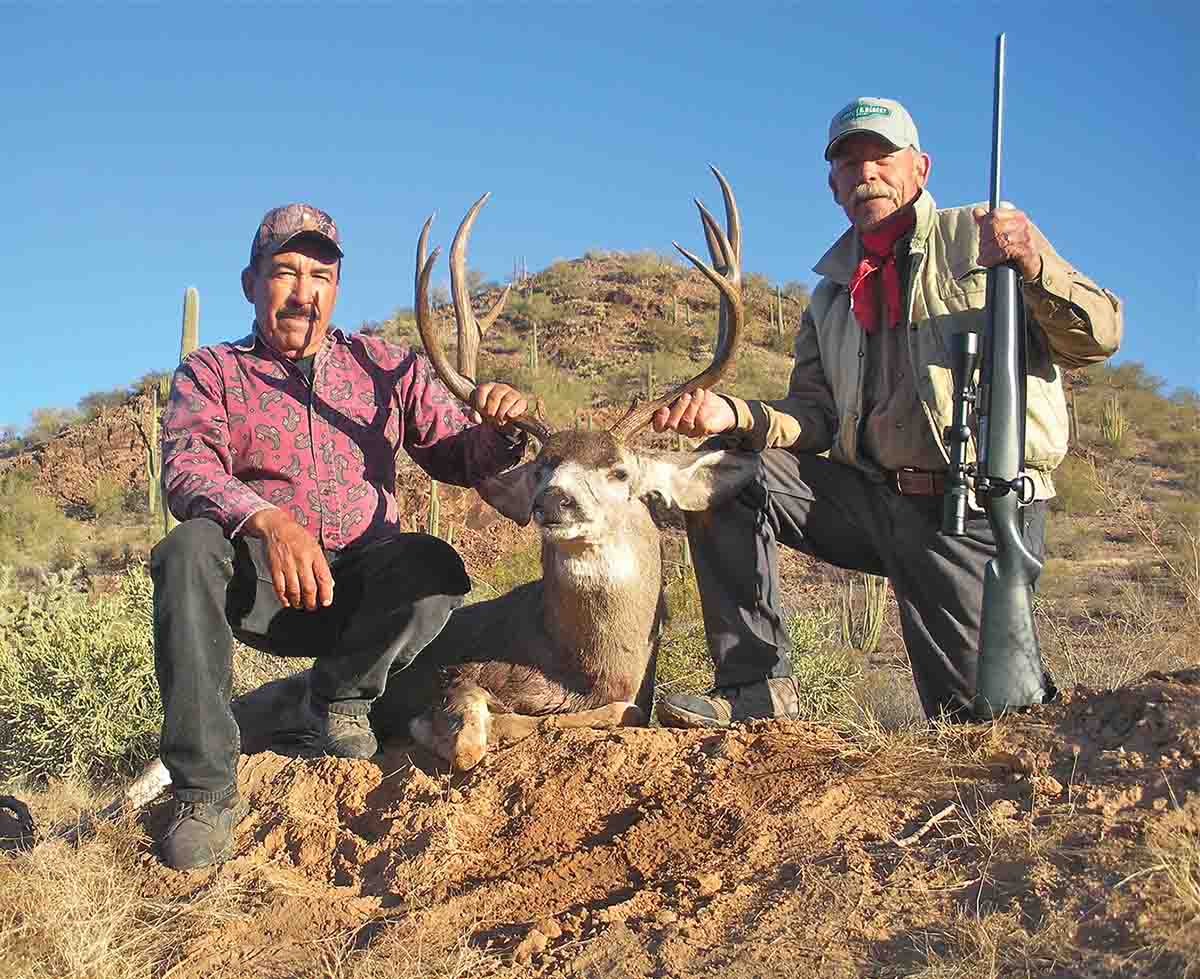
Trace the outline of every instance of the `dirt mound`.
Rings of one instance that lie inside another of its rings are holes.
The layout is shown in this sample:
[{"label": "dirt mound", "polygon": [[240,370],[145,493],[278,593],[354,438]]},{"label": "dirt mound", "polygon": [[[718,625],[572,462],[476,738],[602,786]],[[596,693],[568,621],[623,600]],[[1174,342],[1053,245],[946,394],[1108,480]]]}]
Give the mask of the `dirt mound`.
[{"label": "dirt mound", "polygon": [[[268,753],[242,759],[238,781],[253,810],[237,829],[237,857],[218,870],[183,875],[155,866],[144,879],[149,898],[195,898],[218,885],[229,887],[230,914],[190,945],[171,975],[311,975],[322,941],[361,950],[407,956],[405,968],[434,948],[487,957],[478,974],[431,962],[408,974],[624,976],[909,975],[916,966],[973,954],[968,937],[989,931],[1003,956],[1020,956],[1034,975],[1182,975],[1200,931],[1157,872],[1114,875],[1164,832],[1195,834],[1200,740],[1200,670],[1172,675],[1153,674],[1117,694],[1074,690],[1060,703],[994,724],[930,733],[850,738],[801,722],[761,722],[724,733],[657,729],[548,733],[488,755],[477,770],[452,779],[409,744],[396,744],[374,762],[292,759]],[[145,817],[150,836],[159,834],[168,815],[162,806]]]}]

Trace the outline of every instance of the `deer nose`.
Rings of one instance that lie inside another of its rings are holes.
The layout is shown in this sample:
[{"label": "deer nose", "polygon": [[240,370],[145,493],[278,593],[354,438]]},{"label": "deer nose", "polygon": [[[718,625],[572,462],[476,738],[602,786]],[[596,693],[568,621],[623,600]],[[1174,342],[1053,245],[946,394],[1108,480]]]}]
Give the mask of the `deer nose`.
[{"label": "deer nose", "polygon": [[573,497],[558,487],[550,487],[540,494],[535,501],[533,509],[534,515],[538,522],[544,524],[561,522],[577,509],[577,504]]}]

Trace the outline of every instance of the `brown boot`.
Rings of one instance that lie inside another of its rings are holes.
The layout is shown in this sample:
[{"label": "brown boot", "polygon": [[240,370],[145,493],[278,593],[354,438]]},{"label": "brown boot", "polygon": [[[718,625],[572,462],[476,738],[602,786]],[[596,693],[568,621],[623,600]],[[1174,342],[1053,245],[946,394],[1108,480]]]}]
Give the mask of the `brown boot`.
[{"label": "brown boot", "polygon": [[797,718],[799,714],[799,693],[796,680],[790,677],[769,679],[742,686],[716,688],[705,695],[671,694],[657,702],[657,713],[660,723],[665,726],[693,728],[725,728],[734,722],[766,718]]}]

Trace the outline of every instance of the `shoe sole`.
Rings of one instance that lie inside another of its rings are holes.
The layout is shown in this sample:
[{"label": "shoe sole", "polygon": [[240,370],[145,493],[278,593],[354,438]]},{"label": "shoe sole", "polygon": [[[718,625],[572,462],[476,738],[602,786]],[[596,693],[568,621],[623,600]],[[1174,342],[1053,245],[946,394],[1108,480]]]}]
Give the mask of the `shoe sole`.
[{"label": "shoe sole", "polygon": [[727,729],[730,723],[686,710],[669,706],[664,701],[660,701],[657,706],[657,716],[661,726],[690,729]]}]

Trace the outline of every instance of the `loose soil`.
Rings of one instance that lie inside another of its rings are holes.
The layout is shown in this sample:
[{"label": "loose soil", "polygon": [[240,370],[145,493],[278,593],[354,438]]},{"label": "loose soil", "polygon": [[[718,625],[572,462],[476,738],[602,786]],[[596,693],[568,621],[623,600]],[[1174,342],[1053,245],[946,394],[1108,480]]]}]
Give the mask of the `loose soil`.
[{"label": "loose soil", "polygon": [[148,840],[159,836],[170,813],[163,804],[142,817],[147,836],[139,885],[148,899],[191,900],[218,885],[229,889],[229,914],[183,948],[172,977],[316,975],[319,949],[382,949],[391,931],[412,963],[424,948],[479,952],[487,974],[586,976],[899,976],[972,954],[967,931],[993,936],[991,953],[1027,963],[1018,971],[929,972],[933,975],[1182,976],[1199,965],[1200,919],[1169,886],[1153,842],[1164,835],[1195,842],[1199,831],[1200,669],[1152,675],[1118,693],[1067,692],[1062,701],[998,723],[898,736],[848,737],[800,722],[759,722],[725,732],[649,729],[548,733],[491,753],[476,771],[451,778],[410,743],[391,744],[374,762],[289,758],[270,753],[241,758],[238,785],[253,809],[236,829],[236,857],[216,870],[178,874],[159,865]]}]

